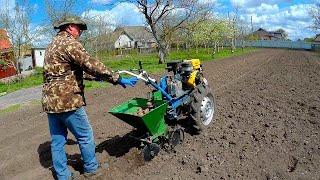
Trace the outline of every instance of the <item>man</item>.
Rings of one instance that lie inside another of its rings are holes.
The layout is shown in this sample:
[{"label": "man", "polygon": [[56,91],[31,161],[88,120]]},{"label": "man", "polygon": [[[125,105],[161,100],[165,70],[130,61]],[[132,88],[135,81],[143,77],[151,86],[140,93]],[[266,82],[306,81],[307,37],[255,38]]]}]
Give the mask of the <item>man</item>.
[{"label": "man", "polygon": [[83,30],[87,30],[87,25],[78,17],[72,16],[63,18],[55,24],[53,28],[59,30],[58,33],[46,50],[43,74],[44,78],[42,104],[45,112],[47,112],[50,132],[51,136],[51,149],[53,165],[56,172],[58,179],[69,179],[72,175],[67,166],[67,158],[64,148],[67,138],[67,128],[75,136],[78,142],[84,164],[84,168],[85,176],[95,175],[99,166],[95,156],[95,146],[92,128],[89,122],[85,111],[83,107],[85,105],[83,75],[84,72],[101,80],[107,81],[115,85],[119,84],[124,87],[128,86],[133,86],[137,83],[137,78],[122,78],[98,60],[91,57],[85,50],[78,40]]}]

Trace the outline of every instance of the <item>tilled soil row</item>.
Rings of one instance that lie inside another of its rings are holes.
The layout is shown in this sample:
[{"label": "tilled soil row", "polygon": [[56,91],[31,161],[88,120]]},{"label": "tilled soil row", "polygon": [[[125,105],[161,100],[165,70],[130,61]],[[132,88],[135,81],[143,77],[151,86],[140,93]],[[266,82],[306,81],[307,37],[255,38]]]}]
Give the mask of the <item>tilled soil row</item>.
[{"label": "tilled soil row", "polygon": [[[320,140],[319,136],[320,120],[320,61],[318,55],[303,51],[297,51],[264,49],[242,56],[204,63],[205,75],[215,94],[217,106],[217,112],[216,121],[204,133],[197,135],[186,127],[186,135],[184,143],[176,148],[174,152],[161,151],[160,155],[151,161],[146,163],[142,159],[136,143],[126,136],[132,132],[131,127],[108,113],[108,109],[133,97],[146,97],[148,90],[141,82],[134,88],[123,89],[118,86],[90,91],[87,95],[88,106],[86,108],[93,127],[98,148],[97,155],[100,162],[108,162],[110,167],[105,171],[105,176],[99,179],[301,179],[317,179],[320,175]],[[50,149],[50,137],[48,131],[46,114],[41,112],[41,105],[31,105],[16,112],[0,115],[0,179],[53,179]],[[72,171],[82,171],[79,151],[73,137],[69,135],[70,139],[66,148],[69,159],[69,164]]]}]

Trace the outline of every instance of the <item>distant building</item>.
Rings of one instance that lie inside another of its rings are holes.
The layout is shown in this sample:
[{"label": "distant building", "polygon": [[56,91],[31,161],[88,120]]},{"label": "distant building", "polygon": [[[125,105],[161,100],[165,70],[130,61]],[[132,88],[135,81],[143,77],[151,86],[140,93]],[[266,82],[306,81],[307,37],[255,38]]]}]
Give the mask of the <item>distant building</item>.
[{"label": "distant building", "polygon": [[315,43],[320,44],[320,34],[317,34],[314,40]]},{"label": "distant building", "polygon": [[281,29],[280,29],[276,31],[266,31],[265,29],[259,28],[258,30],[252,33],[252,35],[258,39],[259,40],[286,40],[286,36],[287,36],[285,31]]},{"label": "distant building", "polygon": [[32,61],[33,67],[43,67],[44,63],[44,59],[45,53],[46,48],[42,47],[36,47],[32,48]]},{"label": "distant building", "polygon": [[317,34],[312,43],[312,50],[317,51],[319,52],[320,50],[320,34]]},{"label": "distant building", "polygon": [[30,70],[35,68],[36,67],[43,67],[44,63],[45,48],[39,47],[33,47],[35,48],[31,48],[31,55],[26,55],[18,59],[18,67],[20,71],[20,72]]},{"label": "distant building", "polygon": [[18,59],[18,67],[20,72],[31,70],[33,69],[33,65],[32,58],[31,56],[24,56],[26,57],[22,57]]},{"label": "distant building", "polygon": [[142,26],[128,26],[124,27],[120,27],[115,29],[113,33],[117,35],[117,38],[114,44],[115,49],[123,48],[126,49],[132,49],[139,48],[137,49],[146,48],[152,48],[156,47],[155,39],[153,38],[152,34],[148,31],[146,27]]}]

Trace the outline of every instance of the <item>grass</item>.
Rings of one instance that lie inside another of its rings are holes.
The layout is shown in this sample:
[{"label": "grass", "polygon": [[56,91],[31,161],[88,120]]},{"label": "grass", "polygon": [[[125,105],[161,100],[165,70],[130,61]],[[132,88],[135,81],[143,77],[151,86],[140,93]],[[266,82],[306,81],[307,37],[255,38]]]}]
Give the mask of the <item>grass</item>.
[{"label": "grass", "polygon": [[8,113],[17,111],[18,110],[23,106],[37,105],[41,105],[41,100],[37,99],[38,100],[33,100],[27,103],[23,104],[18,104],[12,105],[8,107],[7,107],[4,109],[0,109],[0,114]]},{"label": "grass", "polygon": [[0,110],[0,114],[6,113],[13,112],[17,111],[21,106],[20,104],[15,104],[17,105],[13,105],[8,107],[4,109],[2,109]]},{"label": "grass", "polygon": [[[224,48],[226,49],[222,50],[214,55],[211,55],[213,54],[207,52],[208,50],[201,48],[203,49],[199,49],[198,52],[194,49],[187,51],[172,52],[169,57],[169,59],[175,60],[176,59],[193,59],[191,58],[199,59],[202,61],[207,61],[220,59],[229,57],[233,56],[237,56],[245,54],[254,50],[254,48],[246,48],[242,50],[243,49],[236,49],[234,53],[231,53],[229,48]],[[211,52],[213,51],[211,50],[210,50]]]},{"label": "grass", "polygon": [[37,99],[38,100],[33,100],[28,104],[33,105],[37,105],[41,104],[41,100]]},{"label": "grass", "polygon": [[10,84],[6,84],[0,83],[0,93],[6,92],[8,93],[19,90],[25,88],[33,87],[36,86],[41,85],[43,81],[42,72],[42,68],[36,68],[35,71],[34,75],[28,77],[24,79],[20,80],[15,83]]},{"label": "grass", "polygon": [[[138,63],[140,59],[143,65],[143,69],[149,72],[160,72],[164,70],[165,64],[158,64],[158,58],[156,53],[152,54],[134,54],[124,55],[123,57],[116,59],[114,57],[110,57],[108,53],[101,53],[100,56],[103,63],[114,70],[119,69],[127,69],[138,68]],[[233,53],[230,52],[230,49],[226,49],[226,48],[213,56],[212,54],[208,53],[206,49],[203,48],[198,50],[198,52],[194,49],[187,51],[171,51],[167,58],[167,62],[176,60],[189,59],[199,59],[203,61],[215,60],[233,56],[238,56],[250,52],[254,50],[254,48],[245,48],[244,50],[238,49]]]},{"label": "grass", "polygon": [[[138,63],[140,59],[143,65],[143,69],[151,73],[159,72],[163,72],[166,64],[158,64],[158,60],[157,53],[146,54],[142,54],[134,53],[118,57],[112,56],[108,53],[102,51],[98,56],[104,64],[114,70],[125,69],[138,69]],[[182,50],[178,51],[174,50],[170,52],[167,59],[168,62],[176,60],[189,59],[196,58],[202,61],[216,60],[224,58],[234,56],[238,56],[250,52],[254,50],[253,48],[238,49],[233,53],[230,52],[230,49],[226,49],[226,48],[213,56],[209,53],[203,48],[196,51],[195,49],[191,49],[187,51]],[[42,72],[42,68],[36,68],[35,74],[31,76],[12,84],[4,84],[0,83],[0,93],[6,92],[8,93],[25,88],[40,86],[43,82]],[[104,82],[85,81],[86,89],[99,88],[104,88],[109,86],[109,84]],[[210,51],[212,52],[212,48]]]}]

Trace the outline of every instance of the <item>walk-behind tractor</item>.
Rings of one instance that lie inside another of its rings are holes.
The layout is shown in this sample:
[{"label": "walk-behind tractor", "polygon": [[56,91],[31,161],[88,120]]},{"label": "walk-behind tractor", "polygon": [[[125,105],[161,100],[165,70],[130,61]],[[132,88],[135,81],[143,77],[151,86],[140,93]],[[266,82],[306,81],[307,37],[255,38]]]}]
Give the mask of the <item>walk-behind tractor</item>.
[{"label": "walk-behind tractor", "polygon": [[184,60],[167,63],[168,74],[160,78],[159,82],[149,76],[147,72],[143,70],[141,62],[139,62],[140,70],[128,70],[118,71],[121,74],[126,74],[134,76],[145,82],[146,85],[151,86],[153,90],[149,94],[149,98],[134,98],[111,109],[109,112],[120,119],[129,124],[141,132],[142,136],[132,138],[142,142],[142,153],[145,160],[149,161],[158,154],[161,148],[172,149],[183,141],[184,137],[184,129],[178,124],[178,120],[185,119],[192,119],[195,128],[200,132],[204,130],[214,121],[215,111],[215,99],[206,79],[203,76],[203,69],[199,59],[194,59],[190,60]]}]

